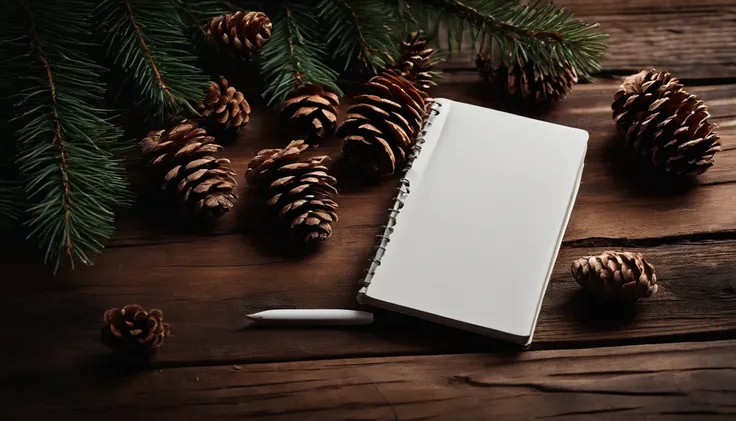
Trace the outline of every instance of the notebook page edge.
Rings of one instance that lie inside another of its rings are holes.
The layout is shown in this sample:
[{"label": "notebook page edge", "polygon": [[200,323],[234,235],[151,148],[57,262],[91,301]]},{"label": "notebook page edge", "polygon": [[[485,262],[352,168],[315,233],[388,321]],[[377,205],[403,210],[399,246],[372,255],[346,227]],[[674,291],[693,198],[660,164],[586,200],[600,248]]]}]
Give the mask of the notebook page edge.
[{"label": "notebook page edge", "polygon": [[[431,126],[422,126],[425,131],[423,149],[420,150],[410,167],[406,172],[402,180],[406,179],[411,184],[417,185],[417,180],[420,179],[424,171],[437,144],[441,139],[442,131],[452,109],[452,105],[455,101],[445,98],[433,98],[433,102],[439,104],[438,114],[434,116],[430,114],[427,118],[427,124],[431,124]],[[356,298],[360,304],[364,298],[369,295],[370,285],[374,276],[380,265],[380,260],[387,250],[388,241],[383,240],[373,248],[376,252],[371,260],[371,264],[367,271],[367,276],[360,280],[363,285],[359,290]],[[397,206],[397,201],[401,202],[401,194],[402,184],[398,185],[397,194],[386,218],[390,219],[393,209],[398,209],[394,215],[394,226],[398,223],[401,212],[397,211],[402,208]],[[390,235],[393,231],[387,227],[381,234],[384,236]],[[390,221],[386,221],[388,226]]]},{"label": "notebook page edge", "polygon": [[[368,289],[365,297],[359,297],[359,302],[366,304],[371,304],[381,308],[387,308],[424,319],[480,333],[521,344],[527,344],[531,342],[543,299],[551,274],[549,267],[554,265],[554,261],[559,251],[559,243],[556,248],[548,253],[553,255],[541,275],[546,272],[546,278],[540,280],[544,286],[540,291],[540,295],[534,302],[535,313],[529,326],[523,325],[522,329],[513,333],[509,331],[494,329],[485,325],[480,325],[467,321],[462,321],[442,316],[435,312],[430,312],[407,306],[403,306],[392,301],[369,294],[372,290]],[[585,135],[584,144],[581,148],[581,160],[574,177],[576,181],[574,186],[570,186],[568,198],[573,199],[577,194],[589,134],[581,129],[545,122],[559,127],[563,127],[571,133],[576,132],[580,134],[569,136],[579,140]],[[568,200],[561,226],[555,241],[559,242],[564,235],[575,200]],[[430,159],[425,157],[421,164],[427,165]],[[511,114],[514,117],[533,120],[527,117]],[[504,114],[509,114],[498,110],[491,110],[497,113]],[[439,137],[434,145],[439,142]],[[429,152],[429,156],[434,155]]]},{"label": "notebook page edge", "polygon": [[585,146],[582,152],[581,160],[577,178],[574,185],[564,222],[561,227],[558,239],[550,262],[548,271],[545,282],[540,294],[535,315],[528,337],[528,341],[524,346],[529,346],[532,342],[545,296],[550,282],[552,273],[558,257],[562,242],[568,226],[577,197],[583,174],[585,157],[587,152],[587,143],[589,135],[586,131]]}]

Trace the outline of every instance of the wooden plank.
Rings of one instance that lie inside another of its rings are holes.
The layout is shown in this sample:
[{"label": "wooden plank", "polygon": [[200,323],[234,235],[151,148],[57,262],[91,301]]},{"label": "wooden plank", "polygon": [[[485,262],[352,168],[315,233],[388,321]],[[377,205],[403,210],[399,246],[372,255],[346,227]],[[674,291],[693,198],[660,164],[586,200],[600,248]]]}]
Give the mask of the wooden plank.
[{"label": "wooden plank", "polygon": [[[211,230],[196,230],[172,218],[169,212],[146,202],[145,197],[121,220],[119,233],[93,268],[63,273],[53,280],[39,263],[16,253],[0,262],[5,289],[0,301],[0,314],[26,322],[8,325],[9,337],[19,337],[14,348],[3,351],[20,371],[73,365],[106,351],[95,342],[103,309],[133,302],[162,307],[175,326],[175,344],[162,355],[163,365],[232,360],[263,361],[327,357],[475,351],[498,347],[499,343],[429,324],[395,317],[368,329],[305,331],[244,330],[245,312],[281,306],[308,307],[355,307],[355,283],[362,273],[394,192],[396,179],[365,186],[340,169],[340,219],[334,235],[316,254],[301,255],[280,247],[258,211],[259,201],[242,194],[242,203]],[[735,332],[733,284],[736,216],[734,151],[736,118],[735,85],[694,87],[711,105],[713,113],[723,125],[725,151],[713,170],[702,177],[688,191],[659,190],[642,175],[628,176],[610,151],[616,134],[607,108],[618,82],[602,81],[596,84],[578,86],[570,98],[546,110],[522,110],[528,115],[589,130],[592,135],[579,199],[564,242],[569,246],[562,250],[541,316],[535,342],[536,347],[578,346],[605,341],[616,343],[629,341],[670,340],[674,337],[731,337]],[[571,280],[568,267],[572,259],[610,246],[656,246],[642,249],[659,269],[662,291],[619,324],[609,316],[595,314]],[[226,152],[241,175],[249,160],[259,148],[278,146],[276,114],[256,105],[251,126]],[[472,73],[452,76],[433,94],[496,107],[489,98],[481,95]],[[339,156],[340,142],[334,138],[313,152]],[[683,239],[701,240],[712,237],[723,241],[671,244]],[[495,139],[489,131],[489,141],[514,141],[510,139]],[[518,153],[519,165],[523,165],[524,150]],[[26,335],[29,324],[34,326],[34,335]]]},{"label": "wooden plank", "polygon": [[[736,418],[736,360],[736,341],[722,341],[560,351],[336,360],[254,365],[234,365],[155,370],[118,378],[109,369],[74,377],[47,377],[41,384],[34,379],[19,379],[11,389],[0,390],[0,401],[11,419],[94,419],[125,420],[141,417],[185,420],[222,419],[327,421],[332,420],[419,420],[544,419],[575,420],[593,417],[597,420],[617,420],[627,417],[650,420],[701,420],[707,417]],[[34,402],[22,406],[16,402]]]},{"label": "wooden plank", "polygon": [[[376,325],[354,329],[249,329],[244,317],[248,312],[277,307],[355,307],[356,281],[370,252],[369,239],[379,228],[364,227],[334,232],[334,237],[319,254],[303,257],[270,256],[239,236],[207,237],[200,242],[111,248],[100,259],[96,268],[63,275],[58,279],[44,283],[27,264],[17,273],[10,272],[0,303],[0,317],[17,322],[4,325],[4,337],[13,338],[13,346],[3,349],[3,358],[14,363],[6,370],[19,373],[76,370],[80,364],[108,353],[97,340],[104,309],[134,302],[163,309],[175,333],[160,355],[161,365],[208,364],[220,361],[276,361],[333,357],[474,352],[506,348],[504,344],[476,335],[382,312]],[[661,290],[650,299],[641,301],[634,311],[604,312],[590,302],[570,276],[569,266],[575,258],[604,251],[605,247],[562,249],[544,302],[533,345],[534,349],[706,338],[736,338],[736,284],[731,274],[736,273],[736,240],[667,245],[629,249],[643,252],[656,267]],[[9,268],[6,260],[0,267]]]},{"label": "wooden plank", "polygon": [[[472,73],[456,73],[448,76],[441,86],[431,93],[437,97],[446,97],[587,130],[591,134],[580,194],[565,239],[569,241],[598,237],[623,237],[635,239],[724,232],[732,232],[736,227],[736,167],[736,85],[695,86],[688,89],[704,98],[720,129],[724,151],[718,154],[716,165],[704,175],[691,179],[687,183],[673,182],[635,165],[637,161],[628,159],[629,153],[618,146],[619,137],[611,116],[610,105],[620,80],[600,80],[593,84],[579,84],[567,99],[550,107],[530,108],[495,100],[483,82]],[[252,123],[238,141],[227,146],[225,156],[231,159],[242,185],[237,189],[242,199],[236,210],[225,216],[211,230],[199,231],[183,228],[186,224],[171,217],[171,212],[142,199],[133,211],[121,214],[117,235],[109,246],[128,246],[173,241],[200,241],[203,235],[210,235],[264,233],[259,225],[254,198],[248,196],[242,178],[248,162],[259,149],[283,144],[279,137],[276,113],[255,106]],[[397,178],[374,184],[360,183],[340,162],[341,139],[333,138],[309,153],[332,155],[338,183],[341,220],[336,229],[357,226],[378,226],[385,223],[386,209],[395,193]],[[513,139],[495,140],[491,130],[488,141],[513,141]],[[522,166],[524,150],[515,158]],[[138,183],[142,182],[139,173],[132,171]]]},{"label": "wooden plank", "polygon": [[[660,1],[652,0],[641,1],[635,0],[610,2],[590,0],[562,0],[555,3],[570,10],[581,20],[591,23],[600,22],[600,31],[609,34],[608,50],[603,59],[604,72],[617,73],[654,67],[668,70],[682,78],[732,78],[736,73],[736,61],[732,60],[736,52],[736,3],[728,0],[714,0],[702,2],[683,0]],[[467,54],[458,54],[446,64],[448,68],[472,68],[472,61]]]}]

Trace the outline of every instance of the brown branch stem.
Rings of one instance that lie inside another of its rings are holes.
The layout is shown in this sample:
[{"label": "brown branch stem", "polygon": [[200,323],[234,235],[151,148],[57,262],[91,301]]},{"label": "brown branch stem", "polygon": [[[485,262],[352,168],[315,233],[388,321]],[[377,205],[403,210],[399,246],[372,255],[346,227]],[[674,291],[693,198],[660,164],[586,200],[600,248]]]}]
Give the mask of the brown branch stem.
[{"label": "brown branch stem", "polygon": [[519,34],[524,34],[532,38],[546,38],[556,42],[564,42],[562,35],[556,32],[540,31],[529,30],[500,21],[490,16],[487,16],[481,13],[476,9],[465,4],[457,0],[442,0],[433,3],[439,3],[439,6],[444,6],[456,9],[467,16],[469,20],[473,21],[477,24],[492,27],[500,31],[504,31]]},{"label": "brown branch stem", "polygon": [[59,150],[59,166],[62,178],[65,209],[65,225],[67,228],[65,232],[64,249],[67,256],[71,257],[73,246],[68,228],[71,224],[71,211],[72,207],[71,192],[72,191],[69,179],[68,170],[68,151],[66,147],[66,142],[62,132],[61,121],[58,110],[55,81],[47,55],[43,49],[39,38],[34,16],[30,6],[27,0],[21,0],[21,3],[28,17],[30,25],[30,41],[32,49],[38,54],[40,60],[44,67],[51,95],[52,108],[52,112],[55,124],[53,143]]},{"label": "brown branch stem", "polygon": [[357,15],[355,12],[347,2],[343,0],[341,3],[347,10],[351,16],[361,44],[363,51],[364,60],[368,60],[368,55],[375,55],[374,51],[370,47],[365,39],[363,32],[359,23]]},{"label": "brown branch stem", "polygon": [[295,54],[294,42],[291,27],[291,20],[292,14],[291,9],[287,6],[285,11],[287,23],[286,27],[288,32],[288,36],[289,50],[291,59],[294,78],[297,81],[296,86],[297,89],[302,88],[305,84],[303,80],[303,73],[299,70],[301,66]]},{"label": "brown branch stem", "polygon": [[153,71],[158,83],[160,87],[175,103],[178,102],[175,96],[170,91],[168,87],[164,81],[157,64],[144,38],[141,30],[137,22],[136,22],[132,7],[128,0],[124,0],[129,16],[139,42],[143,49],[150,66]]}]

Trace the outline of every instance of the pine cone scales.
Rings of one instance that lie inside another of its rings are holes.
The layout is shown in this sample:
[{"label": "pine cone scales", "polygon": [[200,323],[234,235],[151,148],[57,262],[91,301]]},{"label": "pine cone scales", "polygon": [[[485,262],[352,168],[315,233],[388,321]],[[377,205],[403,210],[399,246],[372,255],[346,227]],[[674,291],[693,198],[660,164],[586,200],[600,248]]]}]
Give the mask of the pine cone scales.
[{"label": "pine cone scales", "polygon": [[435,85],[434,77],[431,72],[436,60],[435,56],[436,52],[433,48],[428,47],[428,40],[423,37],[421,33],[416,31],[408,34],[407,39],[400,44],[400,55],[398,62],[394,63],[394,67],[402,72],[404,76],[418,87],[425,90]]},{"label": "pine cone scales", "polygon": [[365,93],[356,97],[357,103],[348,109],[346,118],[337,131],[344,139],[343,152],[350,162],[366,174],[372,176],[387,176],[393,174],[399,167],[403,166],[416,140],[426,114],[426,94],[418,90],[413,84],[394,71],[385,71],[381,75],[373,77],[364,86]]},{"label": "pine cone scales", "polygon": [[278,213],[279,218],[285,221],[296,238],[306,243],[327,239],[332,233],[332,223],[338,220],[336,212],[338,205],[332,198],[338,193],[333,186],[336,182],[335,178],[327,174],[328,168],[322,164],[327,160],[328,156],[300,159],[301,153],[309,147],[303,140],[295,140],[282,149],[263,149],[250,161],[246,175],[246,181],[251,187],[263,189],[266,193],[268,206]]},{"label": "pine cone scales", "polygon": [[237,185],[234,171],[229,168],[230,160],[213,156],[222,149],[205,130],[192,121],[182,120],[169,129],[149,132],[139,145],[148,166],[155,170],[159,169],[163,179],[162,188],[173,192],[187,209],[198,216],[209,217],[217,217],[230,210],[236,200],[234,190]]},{"label": "pine cone scales", "polygon": [[504,91],[511,95],[527,101],[533,101],[540,103],[551,100],[564,99],[578,81],[577,75],[574,69],[566,62],[555,69],[553,73],[544,70],[535,63],[524,63],[520,58],[514,67],[501,64],[496,65],[487,49],[478,54],[476,61],[476,66],[483,77],[494,82],[497,90]]},{"label": "pine cone scales", "polygon": [[221,76],[217,82],[211,81],[206,93],[206,96],[199,108],[203,117],[212,119],[219,124],[223,131],[227,131],[231,129],[236,132],[245,126],[249,121],[249,117],[251,109],[242,92],[238,91],[233,87],[229,85],[228,80]]},{"label": "pine cone scales", "polygon": [[571,269],[573,275],[577,282],[593,295],[598,298],[610,301],[627,301],[631,302],[650,296],[657,291],[655,268],[646,261],[640,253],[606,251],[600,255],[584,257],[573,262]]},{"label": "pine cone scales", "polygon": [[310,145],[316,146],[325,138],[334,134],[337,124],[337,118],[339,99],[337,95],[318,86],[307,85],[293,93],[282,105],[282,115],[288,122],[286,123],[291,132],[292,138],[303,139]]},{"label": "pine cone scales", "polygon": [[703,173],[714,164],[714,156],[721,148],[715,124],[708,121],[710,115],[704,102],[686,91],[677,79],[667,72],[645,71],[625,78],[616,94],[612,105],[613,117],[618,127],[624,132],[626,144],[656,167],[673,174],[696,175]]},{"label": "pine cone scales", "polygon": [[170,336],[170,325],[163,322],[163,314],[160,310],[154,309],[148,312],[138,305],[134,304],[125,306],[122,310],[115,308],[105,311],[104,316],[104,326],[101,333],[101,339],[104,345],[119,353],[133,357],[150,357],[163,343],[165,338]]},{"label": "pine cone scales", "polygon": [[224,15],[213,18],[206,31],[206,40],[218,48],[222,48],[235,58],[248,59],[270,39],[272,26],[270,19],[263,12],[253,12],[237,11],[239,12]]}]

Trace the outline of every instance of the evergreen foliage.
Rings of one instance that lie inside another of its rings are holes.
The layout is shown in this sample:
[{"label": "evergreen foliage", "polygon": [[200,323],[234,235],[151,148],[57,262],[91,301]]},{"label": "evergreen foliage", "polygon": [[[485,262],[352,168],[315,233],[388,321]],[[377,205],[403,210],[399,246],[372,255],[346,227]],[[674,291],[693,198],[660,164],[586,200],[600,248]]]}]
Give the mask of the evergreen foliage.
[{"label": "evergreen foliage", "polygon": [[184,32],[179,7],[181,3],[169,0],[165,1],[137,0],[104,0],[99,3],[96,11],[100,21],[100,26],[105,34],[104,42],[107,53],[114,62],[121,67],[137,89],[139,101],[146,104],[153,117],[160,119],[171,117],[181,112],[196,114],[195,107],[202,99],[209,82],[204,72],[195,65],[197,60],[192,53],[192,45],[190,37]]},{"label": "evergreen foliage", "polygon": [[397,40],[404,36],[403,31],[397,31],[398,21],[392,15],[391,10],[384,1],[376,0],[357,1],[339,0],[323,0],[318,6],[320,17],[329,29],[325,41],[331,47],[334,56],[344,61],[344,70],[350,68],[356,61],[361,65],[370,69],[371,73],[378,73],[390,63],[390,58],[398,55],[398,45]]},{"label": "evergreen foliage", "polygon": [[129,197],[120,160],[120,128],[112,123],[118,120],[107,110],[120,104],[105,103],[108,86],[100,80],[106,65],[118,69],[135,92],[136,101],[156,123],[151,127],[134,127],[138,131],[161,126],[174,115],[194,116],[209,81],[194,52],[192,35],[201,36],[211,18],[236,10],[255,10],[267,13],[273,24],[271,38],[256,58],[265,83],[261,92],[271,106],[279,106],[292,92],[309,83],[342,94],[336,81],[346,71],[368,75],[380,72],[398,56],[398,46],[409,31],[422,30],[428,35],[448,34],[448,52],[469,45],[472,50],[488,47],[494,51],[493,57],[514,64],[532,62],[545,69],[555,69],[567,61],[581,78],[599,71],[606,36],[553,4],[524,4],[516,0],[262,0],[3,0],[0,7],[0,228],[25,229],[29,239],[37,243],[55,268],[63,261],[91,264],[90,256],[101,250],[104,240],[114,232],[114,209]]},{"label": "evergreen foliage", "polygon": [[515,0],[466,0],[462,2],[455,0],[395,0],[404,3],[421,17],[422,25],[446,28],[448,36],[448,50],[453,51],[453,40],[458,47],[464,40],[469,42],[473,50],[485,46],[491,50],[491,56],[503,58],[505,64],[521,64],[533,62],[553,75],[563,62],[568,62],[580,77],[587,78],[601,69],[600,58],[606,49],[604,42],[608,36],[595,31],[599,24],[587,24],[574,18],[572,12],[556,7],[552,2],[535,1],[529,4],[523,4]]},{"label": "evergreen foliage", "polygon": [[12,105],[16,113],[10,123],[17,127],[15,159],[27,203],[25,225],[29,232],[28,237],[36,241],[45,252],[46,258],[57,268],[63,259],[91,264],[90,255],[102,249],[102,241],[112,234],[114,226],[113,207],[124,201],[126,188],[121,164],[116,157],[115,143],[121,132],[110,121],[107,113],[99,107],[106,88],[99,79],[103,69],[92,60],[85,50],[90,47],[79,35],[89,34],[92,2],[85,0],[22,0],[2,9],[3,36],[0,40],[3,62],[1,79],[4,86],[11,84],[17,88]]},{"label": "evergreen foliage", "polygon": [[273,24],[272,37],[262,50],[262,70],[267,84],[263,95],[269,98],[269,105],[280,105],[290,93],[308,84],[321,86],[341,95],[341,91],[335,83],[338,73],[328,66],[326,49],[321,40],[316,6],[313,2],[301,0],[297,1],[282,1],[281,6],[272,19]]}]

